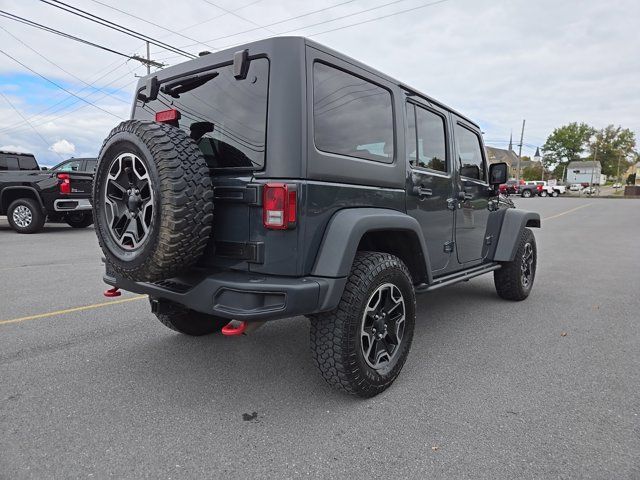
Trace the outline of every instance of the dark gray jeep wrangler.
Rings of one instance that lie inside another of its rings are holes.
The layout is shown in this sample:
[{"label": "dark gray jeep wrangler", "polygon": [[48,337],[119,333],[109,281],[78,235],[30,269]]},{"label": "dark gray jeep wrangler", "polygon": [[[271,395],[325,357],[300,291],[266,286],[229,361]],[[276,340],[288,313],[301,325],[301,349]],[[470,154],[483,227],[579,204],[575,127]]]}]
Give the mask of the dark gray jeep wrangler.
[{"label": "dark gray jeep wrangler", "polygon": [[335,387],[367,398],[386,389],[399,374],[411,346],[416,314],[415,295],[493,271],[498,295],[509,300],[524,300],[530,293],[536,272],[536,243],[529,227],[540,227],[540,215],[516,209],[499,196],[498,185],[506,181],[506,164],[488,165],[478,125],[429,97],[354,60],[304,38],[273,38],[206,55],[140,79],[131,119],[114,128],[102,146],[94,186],[94,215],[97,235],[106,259],[105,281],[112,286],[149,295],[153,313],[168,327],[191,336],[213,333],[237,334],[269,320],[305,314],[311,321],[311,351],[322,376]]}]

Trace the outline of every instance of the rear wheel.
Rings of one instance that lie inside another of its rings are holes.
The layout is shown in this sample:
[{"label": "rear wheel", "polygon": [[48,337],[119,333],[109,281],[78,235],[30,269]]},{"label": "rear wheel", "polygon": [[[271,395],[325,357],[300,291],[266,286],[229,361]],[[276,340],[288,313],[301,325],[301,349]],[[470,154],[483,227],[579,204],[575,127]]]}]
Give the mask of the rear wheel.
[{"label": "rear wheel", "polygon": [[548,192],[546,190],[542,190],[540,193],[540,197],[546,197],[548,196]]},{"label": "rear wheel", "polygon": [[557,190],[554,190],[551,195],[553,197],[557,197],[559,194]]},{"label": "rear wheel", "polygon": [[16,232],[20,233],[29,234],[38,232],[43,228],[46,218],[45,214],[37,201],[31,198],[25,198],[16,200],[10,204],[7,213],[8,221],[10,225]]},{"label": "rear wheel", "polygon": [[181,305],[175,303],[171,303],[164,309],[163,313],[155,313],[156,317],[167,327],[177,332],[192,336],[201,336],[219,332],[229,321],[225,319],[195,311]]},{"label": "rear wheel", "polygon": [[534,234],[529,228],[523,228],[514,260],[509,262],[503,262],[502,267],[494,272],[494,282],[497,293],[501,298],[518,301],[526,299],[529,295],[531,291],[535,277],[537,262],[537,249]]},{"label": "rear wheel", "polygon": [[69,213],[65,218],[66,223],[73,228],[85,228],[93,224],[93,217],[91,212],[75,212],[73,213]]},{"label": "rear wheel", "polygon": [[399,374],[406,360],[412,341],[415,322],[415,295],[409,270],[400,259],[390,254],[374,252],[359,252],[356,256],[343,295],[337,308],[332,311],[311,316],[311,348],[314,361],[324,379],[331,385],[348,393],[364,397],[372,397],[388,388]]}]

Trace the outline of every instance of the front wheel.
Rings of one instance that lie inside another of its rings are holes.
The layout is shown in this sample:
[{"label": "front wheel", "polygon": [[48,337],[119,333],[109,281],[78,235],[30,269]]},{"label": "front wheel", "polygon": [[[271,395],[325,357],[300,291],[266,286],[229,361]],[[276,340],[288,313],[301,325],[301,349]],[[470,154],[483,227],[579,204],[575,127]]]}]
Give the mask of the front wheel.
[{"label": "front wheel", "polygon": [[9,224],[16,232],[20,233],[29,234],[38,232],[43,228],[46,218],[45,214],[36,200],[29,198],[22,198],[11,203],[7,211],[7,216]]},{"label": "front wheel", "polygon": [[530,198],[532,195],[531,191],[527,189],[522,192],[521,196],[525,198]]},{"label": "front wheel", "polygon": [[390,254],[377,252],[358,252],[355,259],[341,299],[337,307],[332,311],[311,316],[310,342],[314,362],[325,380],[331,385],[348,393],[362,397],[373,397],[388,388],[398,376],[406,360],[412,341],[415,322],[415,294],[410,274],[404,263],[398,258]]},{"label": "front wheel", "polygon": [[529,295],[531,291],[535,277],[537,262],[537,249],[534,234],[529,228],[524,228],[521,234],[518,247],[514,260],[507,262],[503,262],[501,268],[494,272],[494,282],[497,293],[503,299],[519,301],[526,299]]}]

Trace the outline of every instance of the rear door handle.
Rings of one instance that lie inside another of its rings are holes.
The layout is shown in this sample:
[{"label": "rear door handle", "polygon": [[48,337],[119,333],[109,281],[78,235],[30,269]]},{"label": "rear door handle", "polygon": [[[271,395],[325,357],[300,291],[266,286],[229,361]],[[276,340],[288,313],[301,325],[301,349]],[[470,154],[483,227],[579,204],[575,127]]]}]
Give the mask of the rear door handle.
[{"label": "rear door handle", "polygon": [[433,194],[432,189],[423,187],[424,186],[414,186],[413,190],[415,194],[419,196],[420,197],[425,197],[432,196]]}]

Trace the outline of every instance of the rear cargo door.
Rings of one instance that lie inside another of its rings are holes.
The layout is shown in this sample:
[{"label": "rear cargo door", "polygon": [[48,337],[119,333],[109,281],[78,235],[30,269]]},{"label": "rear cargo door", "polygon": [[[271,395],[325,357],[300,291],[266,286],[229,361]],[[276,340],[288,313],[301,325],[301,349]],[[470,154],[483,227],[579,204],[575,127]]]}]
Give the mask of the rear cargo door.
[{"label": "rear cargo door", "polygon": [[156,114],[172,110],[179,112],[173,125],[185,131],[198,145],[209,167],[213,185],[214,207],[214,225],[207,250],[201,261],[202,266],[217,266],[244,270],[249,268],[250,263],[261,261],[258,243],[250,241],[253,212],[259,208],[259,188],[251,184],[254,172],[263,170],[265,166],[267,108],[269,73],[269,59],[262,57],[250,59],[247,65],[239,69],[242,75],[235,71],[232,59],[203,71],[186,71],[178,76],[172,75],[164,80],[160,77],[158,97],[151,100],[138,99],[134,112],[134,119],[157,120]]}]

